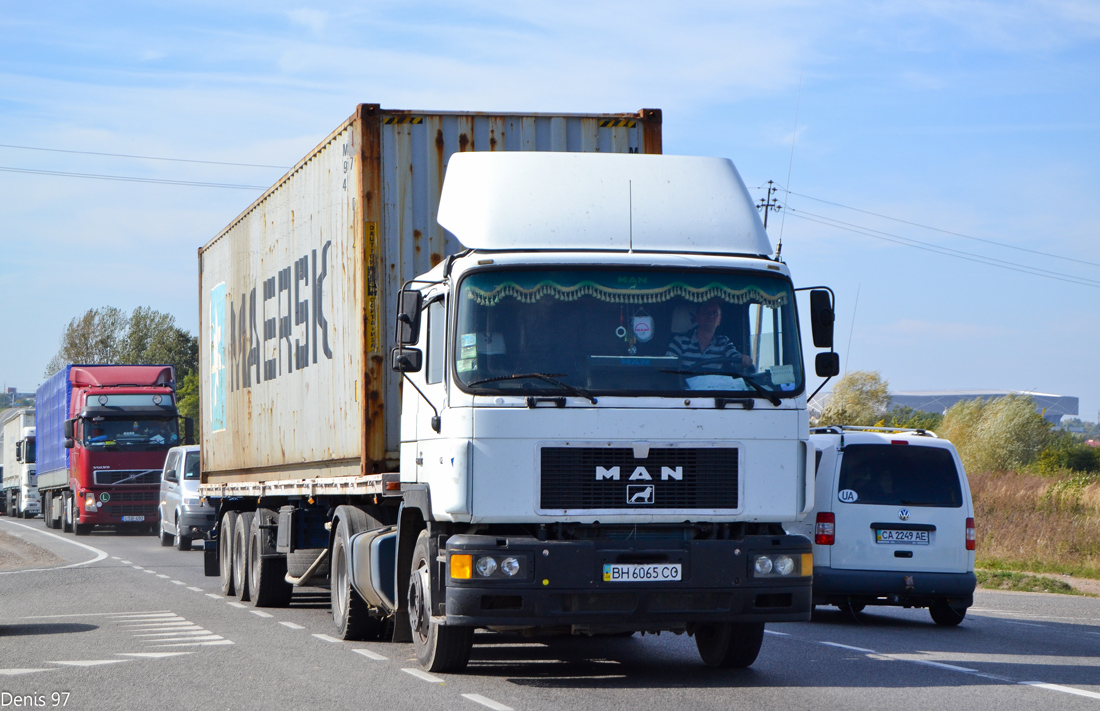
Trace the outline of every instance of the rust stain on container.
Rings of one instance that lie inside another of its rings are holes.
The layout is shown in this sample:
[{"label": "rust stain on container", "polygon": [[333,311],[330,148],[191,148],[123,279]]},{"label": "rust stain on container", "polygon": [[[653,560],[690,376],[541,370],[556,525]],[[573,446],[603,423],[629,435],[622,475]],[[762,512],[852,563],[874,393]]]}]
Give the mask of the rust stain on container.
[{"label": "rust stain on container", "polygon": [[417,254],[420,254],[422,250],[422,239],[423,235],[420,229],[414,229],[413,231],[414,249]]},{"label": "rust stain on container", "polygon": [[430,255],[430,262],[432,267],[436,266],[443,260],[443,256],[437,252],[432,252]]},{"label": "rust stain on container", "polygon": [[471,141],[466,133],[461,133],[459,136],[459,151],[464,152],[468,150],[472,150]]}]

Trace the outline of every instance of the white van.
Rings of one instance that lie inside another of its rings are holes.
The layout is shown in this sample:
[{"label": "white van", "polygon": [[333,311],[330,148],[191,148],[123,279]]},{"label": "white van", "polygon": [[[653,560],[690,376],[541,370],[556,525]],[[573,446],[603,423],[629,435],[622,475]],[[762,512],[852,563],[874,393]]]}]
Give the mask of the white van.
[{"label": "white van", "polygon": [[191,550],[193,537],[202,537],[211,530],[215,522],[216,511],[212,505],[202,503],[198,490],[200,479],[200,448],[197,444],[170,448],[162,470],[160,496],[160,539],[163,546],[175,545],[180,551]]},{"label": "white van", "polygon": [[832,426],[812,429],[810,438],[817,455],[815,507],[804,523],[788,526],[790,533],[801,533],[814,540],[813,604],[834,605],[857,614],[868,604],[927,608],[938,625],[959,625],[973,601],[975,548],[974,513],[968,482],[954,445],[929,431],[866,427]]}]

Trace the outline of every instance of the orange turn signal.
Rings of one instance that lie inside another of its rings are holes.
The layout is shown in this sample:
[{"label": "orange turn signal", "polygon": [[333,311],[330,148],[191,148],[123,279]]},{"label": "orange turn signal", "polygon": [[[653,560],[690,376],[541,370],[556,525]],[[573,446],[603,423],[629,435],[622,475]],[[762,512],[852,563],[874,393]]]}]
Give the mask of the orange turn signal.
[{"label": "orange turn signal", "polygon": [[473,566],[471,554],[452,554],[450,557],[450,577],[457,579],[471,579]]}]

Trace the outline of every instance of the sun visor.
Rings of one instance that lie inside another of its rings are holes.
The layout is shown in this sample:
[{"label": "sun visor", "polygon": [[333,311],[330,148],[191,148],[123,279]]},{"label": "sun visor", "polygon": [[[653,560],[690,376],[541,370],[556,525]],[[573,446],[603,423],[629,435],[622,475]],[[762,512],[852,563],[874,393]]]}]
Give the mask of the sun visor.
[{"label": "sun visor", "polygon": [[448,163],[437,220],[466,247],[484,250],[560,249],[565,250],[605,250],[770,255],[773,251],[752,200],[731,160],[719,158],[657,155],[544,152],[475,152],[453,154]]}]

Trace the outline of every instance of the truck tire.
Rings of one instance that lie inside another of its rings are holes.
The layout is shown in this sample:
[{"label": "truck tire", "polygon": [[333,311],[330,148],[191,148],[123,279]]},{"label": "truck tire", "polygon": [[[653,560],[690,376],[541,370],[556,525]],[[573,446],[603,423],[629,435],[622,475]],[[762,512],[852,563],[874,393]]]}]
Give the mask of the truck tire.
[{"label": "truck tire", "polygon": [[965,619],[966,608],[959,609],[954,607],[946,600],[937,600],[929,606],[929,611],[932,618],[935,623],[940,626],[957,626]]},{"label": "truck tire", "polygon": [[330,571],[331,588],[330,593],[332,615],[340,638],[346,640],[375,640],[380,638],[383,628],[383,619],[371,616],[369,607],[350,584],[350,537],[363,530],[370,530],[370,518],[357,509],[344,510],[338,523],[331,554]]},{"label": "truck tire", "polygon": [[[287,562],[288,574],[296,578],[300,578],[317,559],[325,549],[319,548],[311,548],[309,549],[299,549],[292,552],[287,555]],[[313,581],[327,580],[329,576],[329,569],[322,565],[314,574],[311,579]]]},{"label": "truck tire", "polygon": [[26,518],[26,514],[24,508],[22,507],[18,493],[14,493],[13,497],[14,499],[14,517],[24,519]]},{"label": "truck tire", "polygon": [[713,668],[744,668],[750,666],[756,659],[762,644],[764,629],[764,622],[754,623],[711,623],[699,625],[694,634],[700,656],[706,665]]},{"label": "truck tire", "polygon": [[293,592],[293,586],[285,580],[287,572],[286,557],[265,557],[276,553],[276,530],[267,526],[278,526],[278,514],[270,509],[257,509],[251,523],[247,540],[249,569],[247,581],[250,599],[256,607],[287,607],[290,603]]},{"label": "truck tire", "polygon": [[233,536],[238,522],[239,514],[235,510],[224,513],[218,526],[218,552],[221,588],[221,594],[226,597],[235,595],[232,573],[233,567]]},{"label": "truck tire", "polygon": [[408,614],[414,649],[420,665],[430,672],[446,672],[461,671],[467,666],[472,648],[474,628],[466,626],[450,626],[440,625],[432,620],[431,580],[432,570],[435,564],[427,530],[422,530],[419,535],[413,552],[407,598]]},{"label": "truck tire", "polygon": [[175,525],[176,533],[173,542],[178,551],[190,551],[192,548],[192,536],[184,534],[179,523],[178,513],[175,518]]},{"label": "truck tire", "polygon": [[232,578],[235,597],[242,602],[250,601],[248,582],[248,575],[250,564],[248,553],[248,538],[254,516],[253,512],[241,512],[234,527],[232,550]]},{"label": "truck tire", "polygon": [[63,518],[62,528],[63,532],[68,533],[73,532],[74,522],[74,512],[73,508],[74,504],[72,492],[66,490],[62,496],[63,505],[62,520]]},{"label": "truck tire", "polygon": [[50,529],[54,528],[51,516],[52,512],[52,492],[47,492],[41,495],[43,517],[46,528]]}]

